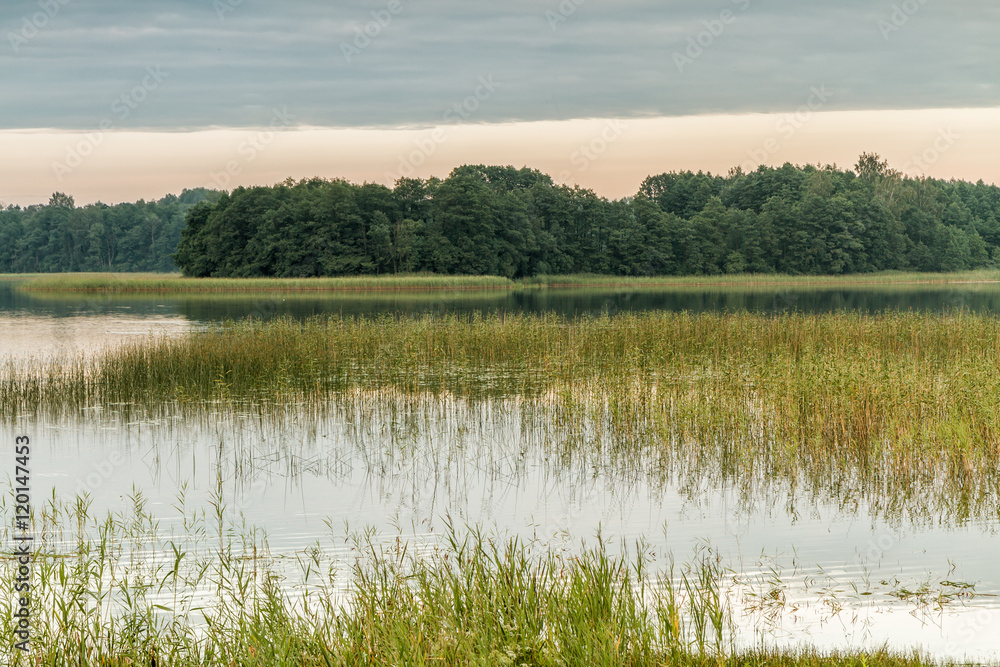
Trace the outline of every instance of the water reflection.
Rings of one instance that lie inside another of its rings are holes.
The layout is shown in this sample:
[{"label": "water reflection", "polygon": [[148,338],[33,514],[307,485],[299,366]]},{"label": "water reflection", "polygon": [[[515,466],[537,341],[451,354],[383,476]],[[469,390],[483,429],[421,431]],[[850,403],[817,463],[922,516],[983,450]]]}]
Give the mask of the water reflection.
[{"label": "water reflection", "polygon": [[251,317],[266,319],[286,315],[298,318],[327,314],[352,316],[386,314],[554,313],[565,316],[615,314],[621,312],[664,311],[712,312],[737,311],[778,314],[788,312],[818,313],[845,310],[869,313],[903,310],[943,312],[961,308],[984,313],[1000,313],[1000,283],[973,283],[942,285],[857,286],[848,288],[695,286],[662,288],[528,288],[517,290],[451,290],[426,292],[355,293],[351,292],[231,294],[131,294],[29,293],[16,290],[11,282],[0,281],[0,318],[14,316],[75,317],[184,318],[196,324]]},{"label": "water reflection", "polygon": [[0,316],[0,362],[5,358],[33,358],[53,360],[66,359],[81,354],[92,354],[127,340],[150,335],[179,335],[193,329],[191,322],[181,316],[139,317],[110,316],[96,317],[92,315],[56,317],[29,315],[6,317]]},{"label": "water reflection", "polygon": [[[598,531],[631,539],[660,533],[665,525],[671,548],[707,540],[717,546],[752,554],[764,549],[795,548],[818,562],[920,562],[922,555],[947,556],[977,572],[972,578],[1000,587],[987,543],[1000,544],[996,511],[953,522],[944,509],[927,521],[924,512],[891,510],[898,505],[855,489],[849,503],[837,492],[803,483],[799,476],[754,480],[751,485],[722,473],[715,457],[692,462],[682,448],[665,454],[653,448],[623,457],[610,442],[573,446],[544,409],[514,400],[481,401],[428,399],[345,404],[324,415],[299,414],[282,421],[262,420],[255,414],[187,416],[126,424],[110,418],[3,426],[3,438],[12,438],[15,431],[35,434],[36,496],[90,494],[98,511],[122,509],[134,486],[143,490],[152,507],[169,508],[183,487],[190,502],[206,502],[220,490],[233,514],[243,512],[251,523],[269,530],[274,548],[298,549],[313,541],[325,518],[387,530],[397,525],[438,529],[444,515],[473,524],[494,525],[543,540],[592,536]],[[963,550],[964,535],[979,545]]]},{"label": "water reflection", "polygon": [[[851,503],[792,484],[757,485],[748,504],[745,485],[725,483],[717,471],[666,467],[647,451],[627,466],[612,447],[569,448],[543,409],[517,400],[472,401],[428,399],[365,406],[346,402],[327,414],[288,411],[285,419],[267,420],[255,414],[176,415],[124,424],[112,416],[47,423],[25,421],[0,428],[0,438],[9,442],[16,432],[33,434],[34,497],[70,498],[84,492],[92,498],[91,514],[127,512],[137,489],[146,497],[146,510],[162,522],[159,529],[180,539],[186,532],[178,507],[212,517],[214,503],[221,498],[227,523],[264,529],[270,553],[288,556],[285,566],[294,570],[298,558],[319,543],[330,548],[323,560],[344,567],[351,557],[334,538],[369,527],[389,543],[399,535],[426,544],[448,524],[478,526],[572,549],[600,534],[615,548],[642,540],[663,557],[672,553],[681,561],[708,547],[733,570],[727,588],[744,642],[761,638],[793,647],[804,638],[826,647],[890,645],[903,648],[919,643],[939,654],[961,655],[948,644],[983,611],[992,614],[986,628],[1000,629],[996,600],[1000,585],[993,555],[1000,546],[999,521],[992,515],[956,524],[913,522],[906,515],[886,516],[879,506],[861,499]],[[958,591],[955,582],[973,583],[976,596],[937,603],[899,595],[926,586],[927,596]],[[978,642],[979,657],[1000,648],[995,639]]]}]

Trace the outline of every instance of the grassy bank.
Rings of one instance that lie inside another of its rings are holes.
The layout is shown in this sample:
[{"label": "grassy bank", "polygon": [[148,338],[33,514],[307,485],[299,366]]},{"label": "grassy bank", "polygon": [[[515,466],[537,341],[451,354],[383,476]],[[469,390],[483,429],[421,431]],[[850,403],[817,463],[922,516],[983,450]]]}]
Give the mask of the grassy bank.
[{"label": "grassy bank", "polygon": [[[156,665],[485,665],[815,665],[916,666],[930,663],[924,657],[881,651],[826,655],[813,652],[777,652],[733,646],[732,615],[723,586],[726,573],[712,557],[674,568],[638,545],[614,551],[603,541],[569,552],[511,537],[449,527],[442,539],[418,553],[409,549],[406,540],[380,539],[372,534],[343,536],[354,548],[331,555],[332,536],[286,559],[271,556],[265,535],[233,524],[221,494],[212,497],[210,510],[188,507],[181,496],[175,504],[187,533],[179,537],[161,532],[139,492],[132,495],[132,509],[102,517],[90,514],[85,498],[67,505],[51,498],[36,513],[30,601],[31,653],[23,654],[6,641],[0,647],[5,664]],[[9,551],[0,562],[0,584],[12,590],[19,575],[16,555]],[[19,623],[12,604],[0,609],[0,632],[12,638]]]},{"label": "grassy bank", "polygon": [[503,277],[415,275],[290,279],[272,278],[185,278],[178,274],[57,274],[37,275],[24,280],[20,288],[31,291],[68,291],[101,293],[164,292],[267,292],[294,291],[317,292],[453,290],[462,289],[524,289],[542,287],[659,287],[663,288],[722,287],[830,287],[914,285],[942,285],[973,282],[1000,282],[1000,271],[980,271],[938,274],[904,273],[899,272],[842,276],[726,275],[718,276],[656,277],[629,277],[582,274],[578,275],[543,276],[514,281]]},{"label": "grassy bank", "polygon": [[91,407],[129,415],[232,406],[265,414],[289,404],[301,409],[362,402],[362,414],[418,394],[476,400],[515,397],[535,405],[550,422],[554,448],[618,453],[618,465],[694,480],[705,477],[750,488],[775,481],[854,502],[867,501],[875,512],[940,514],[955,521],[1000,510],[1000,412],[1000,319],[972,314],[924,315],[914,313],[871,316],[852,314],[766,316],[657,314],[571,319],[530,316],[344,319],[237,324],[185,337],[132,343],[92,360],[81,359],[60,367],[28,363],[8,365],[0,375],[0,417],[37,414],[89,414]]},{"label": "grassy bank", "polygon": [[0,281],[5,282],[23,283],[45,277],[47,274],[8,274],[0,273]]},{"label": "grassy bank", "polygon": [[505,278],[486,276],[450,276],[416,275],[321,278],[187,278],[177,274],[49,274],[26,281],[20,288],[31,291],[68,291],[106,293],[152,292],[250,292],[397,291],[476,289],[509,289],[515,283]]},{"label": "grassy bank", "polygon": [[1000,282],[1000,270],[978,270],[964,272],[944,273],[883,272],[879,273],[830,276],[751,274],[703,276],[677,276],[626,277],[585,274],[535,277],[523,280],[523,284],[537,284],[550,287],[598,287],[602,286],[657,287],[693,287],[697,286],[720,287],[805,287],[870,286],[877,287],[897,285],[942,285],[967,282]]}]

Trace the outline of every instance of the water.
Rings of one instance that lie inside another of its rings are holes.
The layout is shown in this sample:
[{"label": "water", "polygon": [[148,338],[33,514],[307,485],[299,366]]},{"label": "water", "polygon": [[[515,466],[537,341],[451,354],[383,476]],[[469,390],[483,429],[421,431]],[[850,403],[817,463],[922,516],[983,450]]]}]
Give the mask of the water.
[{"label": "water", "polygon": [[91,353],[129,337],[149,334],[174,335],[214,323],[251,317],[265,320],[281,316],[300,318],[329,314],[350,316],[389,314],[416,316],[453,314],[554,313],[567,316],[602,315],[641,311],[704,312],[745,311],[774,314],[793,312],[817,313],[844,310],[873,313],[897,310],[944,312],[960,308],[979,313],[1000,313],[1000,283],[971,283],[946,285],[839,288],[716,288],[695,286],[672,290],[651,288],[487,290],[365,294],[349,293],[318,295],[311,293],[245,294],[143,294],[121,295],[21,292],[12,281],[0,281],[0,357],[51,357],[81,352]]},{"label": "water", "polygon": [[681,288],[565,288],[509,290],[449,290],[426,292],[342,293],[320,294],[310,292],[226,294],[141,294],[121,295],[18,292],[11,281],[0,280],[0,317],[25,316],[64,318],[118,317],[129,320],[181,319],[195,324],[250,317],[265,318],[284,315],[300,318],[325,314],[362,315],[385,314],[552,313],[571,315],[650,311],[694,312],[745,311],[761,313],[803,312],[812,313],[846,310],[874,313],[895,310],[944,311],[962,307],[975,312],[1000,313],[1000,284],[970,282],[945,285],[863,285],[847,288],[805,287],[713,287],[692,285]]},{"label": "water", "polygon": [[[1000,578],[993,555],[1000,550],[1000,521],[993,515],[965,521],[912,521],[781,484],[755,490],[750,503],[740,490],[714,483],[683,481],[651,460],[622,461],[603,451],[565,452],[559,431],[544,412],[513,399],[472,402],[460,399],[413,401],[393,407],[385,398],[362,409],[344,404],[321,416],[298,415],[281,422],[266,422],[250,414],[125,421],[110,413],[72,421],[25,420],[0,427],[2,443],[27,433],[33,440],[32,489],[35,499],[90,493],[95,512],[127,510],[134,489],[141,490],[166,530],[179,528],[177,501],[183,488],[187,506],[206,506],[220,488],[231,518],[242,516],[266,532],[272,553],[299,554],[318,542],[334,545],[350,532],[371,526],[388,541],[398,534],[417,543],[435,539],[447,523],[480,526],[572,548],[599,535],[616,545],[646,541],[663,557],[670,553],[681,563],[710,548],[734,572],[727,588],[743,641],[837,649],[920,646],[938,656],[981,661],[1000,657]],[[17,358],[88,354],[124,338],[149,334],[176,335],[227,318],[374,312],[428,313],[507,312],[609,313],[658,309],[699,311],[747,308],[758,312],[917,309],[941,311],[960,306],[983,312],[1000,312],[1000,287],[977,285],[945,289],[739,292],[586,291],[318,297],[293,295],[273,297],[65,297],[24,295],[0,284],[0,355]],[[975,596],[932,602],[932,594],[957,594],[961,582],[975,583]],[[922,601],[904,592],[926,590]],[[720,479],[707,469],[701,479]]]}]

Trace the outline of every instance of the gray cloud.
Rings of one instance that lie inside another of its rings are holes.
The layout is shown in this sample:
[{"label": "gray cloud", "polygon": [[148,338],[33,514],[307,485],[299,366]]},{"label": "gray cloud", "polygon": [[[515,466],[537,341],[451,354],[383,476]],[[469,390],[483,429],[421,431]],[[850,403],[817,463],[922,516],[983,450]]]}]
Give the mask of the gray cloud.
[{"label": "gray cloud", "polygon": [[[116,127],[176,129],[266,124],[275,108],[287,107],[301,123],[324,126],[395,126],[439,123],[447,110],[475,92],[481,77],[492,76],[499,89],[467,119],[476,122],[789,110],[804,103],[812,86],[825,85],[833,94],[827,109],[923,108],[1000,106],[998,81],[1000,8],[990,0],[896,0],[871,2],[859,0],[615,0],[505,0],[399,0],[398,13],[389,13],[390,0],[323,2],[319,0],[168,0],[155,2],[116,0],[5,1],[0,25],[0,127],[89,129],[110,118]],[[122,101],[145,83],[149,67],[160,68],[164,79],[137,103],[123,108]],[[367,27],[372,36],[369,43],[358,37]]]}]

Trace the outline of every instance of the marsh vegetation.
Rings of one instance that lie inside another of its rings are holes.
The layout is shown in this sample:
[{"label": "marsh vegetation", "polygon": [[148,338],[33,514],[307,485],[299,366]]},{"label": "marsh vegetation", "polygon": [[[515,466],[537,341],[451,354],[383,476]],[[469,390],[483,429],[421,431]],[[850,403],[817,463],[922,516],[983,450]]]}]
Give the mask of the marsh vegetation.
[{"label": "marsh vegetation", "polygon": [[[139,340],[59,363],[26,359],[8,360],[0,373],[0,416],[7,424],[80,424],[150,431],[155,423],[220,424],[217,472],[249,477],[260,459],[253,446],[233,449],[237,422],[259,430],[300,423],[304,433],[344,433],[359,460],[387,486],[418,485],[441,474],[455,476],[454,494],[476,482],[449,471],[469,459],[489,478],[516,479],[536,467],[554,479],[593,479],[695,497],[723,488],[738,501],[731,511],[834,505],[847,515],[924,526],[990,524],[998,514],[1000,318],[955,310],[949,313],[713,314],[628,313],[578,317],[547,315],[332,317],[231,322],[181,336]],[[150,511],[137,490],[128,509],[102,516],[86,504],[53,498],[37,510],[36,610],[38,659],[143,661],[155,655],[161,664],[731,664],[788,663],[922,664],[931,657],[880,651],[845,655],[758,647],[737,636],[749,610],[753,627],[801,606],[789,581],[803,578],[776,568],[749,575],[710,551],[675,563],[662,545],[593,538],[578,545],[447,521],[447,530],[427,541],[330,528],[311,546],[273,550],[265,535],[234,510],[221,486],[203,505],[177,498],[171,521]],[[813,604],[838,613],[878,598],[935,610],[990,597],[973,582],[941,573],[925,580],[881,579],[865,589],[855,580],[830,583]],[[292,457],[286,467],[301,471],[304,460]]]},{"label": "marsh vegetation", "polygon": [[944,273],[885,272],[844,276],[783,275],[774,274],[674,276],[613,276],[594,274],[541,275],[515,280],[503,277],[421,274],[309,278],[191,278],[169,273],[82,273],[0,276],[4,280],[18,280],[20,289],[32,292],[165,293],[314,292],[367,292],[475,289],[527,290],[548,287],[694,288],[711,287],[728,290],[751,290],[772,287],[835,287],[870,286],[885,287],[925,285],[956,285],[1000,282],[1000,271],[993,269]]},{"label": "marsh vegetation", "polygon": [[[721,665],[790,664],[924,665],[930,658],[882,650],[827,654],[736,646],[731,607],[738,602],[725,588],[732,576],[709,551],[682,565],[656,554],[646,543],[611,545],[599,536],[593,546],[569,550],[531,540],[448,525],[440,540],[419,547],[400,538],[382,542],[371,532],[326,535],[296,554],[272,554],[265,534],[231,521],[221,494],[213,495],[209,510],[187,507],[183,493],[176,499],[171,530],[148,511],[142,492],[133,491],[127,510],[102,516],[93,512],[86,496],[67,504],[52,498],[40,506],[34,520],[37,535],[31,607],[35,647],[30,657],[4,647],[8,664],[307,665]],[[774,576],[764,583],[764,600],[749,586],[741,603],[773,618],[785,604],[772,593],[785,585]],[[0,583],[13,586],[18,567],[14,558],[0,560]],[[19,620],[6,608],[0,615],[0,630],[11,636]]]},{"label": "marsh vegetation", "polygon": [[174,405],[187,409],[219,404],[248,405],[261,413],[292,402],[316,410],[346,395],[362,394],[374,403],[421,394],[478,399],[519,397],[536,403],[573,448],[613,448],[626,461],[660,460],[657,469],[682,470],[694,461],[729,481],[750,485],[775,478],[896,507],[944,513],[955,519],[996,511],[1000,417],[995,409],[1000,395],[1000,320],[961,313],[935,317],[911,314],[872,317],[846,313],[816,316],[692,315],[649,314],[576,319],[526,316],[288,320],[234,323],[205,332],[120,346],[99,357],[60,365],[9,362],[0,378],[0,414],[9,419],[22,414],[80,414],[97,406],[133,414],[154,414]]}]

